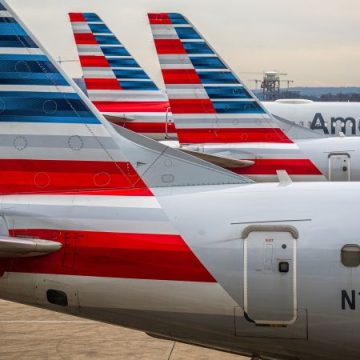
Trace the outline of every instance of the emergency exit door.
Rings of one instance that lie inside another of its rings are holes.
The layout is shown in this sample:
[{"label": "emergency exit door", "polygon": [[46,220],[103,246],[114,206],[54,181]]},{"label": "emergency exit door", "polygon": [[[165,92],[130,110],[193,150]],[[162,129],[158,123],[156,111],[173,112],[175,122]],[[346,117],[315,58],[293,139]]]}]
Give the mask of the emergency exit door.
[{"label": "emergency exit door", "polygon": [[243,235],[244,247],[244,315],[248,321],[255,323],[257,325],[286,325],[294,323],[297,318],[297,298],[296,275],[296,244],[298,236],[295,228],[286,226],[250,226]]},{"label": "emergency exit door", "polygon": [[329,180],[332,181],[350,181],[351,179],[350,154],[330,154],[329,157]]}]

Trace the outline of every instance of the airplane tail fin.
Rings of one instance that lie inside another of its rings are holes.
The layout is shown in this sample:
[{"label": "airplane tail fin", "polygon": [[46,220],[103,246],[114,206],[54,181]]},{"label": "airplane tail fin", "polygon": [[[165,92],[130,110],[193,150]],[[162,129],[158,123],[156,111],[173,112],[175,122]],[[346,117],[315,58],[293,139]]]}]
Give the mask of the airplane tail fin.
[{"label": "airplane tail fin", "polygon": [[189,21],[183,15],[176,13],[153,13],[148,15],[160,64],[176,127],[179,140],[181,144],[208,143],[269,142],[288,143],[292,142],[283,132],[271,116],[252,93],[232,71]]},{"label": "airplane tail fin", "polygon": [[131,195],[151,195],[150,187],[193,184],[240,183],[249,181],[245,178],[237,177],[216,167],[171,149],[121,128],[116,131],[101,115],[89,100],[46,51],[4,1],[0,0],[0,194],[33,193],[55,193],[74,192],[91,193],[109,191]]},{"label": "airplane tail fin", "polygon": [[[83,73],[87,94],[98,110],[104,114],[108,120],[131,130],[149,135],[174,131],[173,125],[169,120],[170,115],[168,97],[162,92],[158,88],[125,47],[111,31],[96,13],[69,13],[69,15]],[[169,129],[165,129],[167,120]]]}]

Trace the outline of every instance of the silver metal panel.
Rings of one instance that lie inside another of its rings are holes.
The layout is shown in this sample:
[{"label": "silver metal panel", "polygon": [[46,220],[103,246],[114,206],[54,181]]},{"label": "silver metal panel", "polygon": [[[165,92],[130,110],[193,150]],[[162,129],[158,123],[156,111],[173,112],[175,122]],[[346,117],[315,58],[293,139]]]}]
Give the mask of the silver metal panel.
[{"label": "silver metal panel", "polygon": [[[283,325],[293,323],[297,317],[296,269],[296,241],[290,232],[282,229],[278,230],[274,231],[252,231],[244,241],[244,307],[245,313],[249,320],[262,325],[274,324]],[[288,271],[284,272],[279,271],[281,263],[288,267]]]},{"label": "silver metal panel", "polygon": [[351,177],[351,171],[350,164],[351,160],[349,154],[345,154],[341,153],[343,154],[330,154],[329,157],[329,180],[334,181],[350,181]]}]

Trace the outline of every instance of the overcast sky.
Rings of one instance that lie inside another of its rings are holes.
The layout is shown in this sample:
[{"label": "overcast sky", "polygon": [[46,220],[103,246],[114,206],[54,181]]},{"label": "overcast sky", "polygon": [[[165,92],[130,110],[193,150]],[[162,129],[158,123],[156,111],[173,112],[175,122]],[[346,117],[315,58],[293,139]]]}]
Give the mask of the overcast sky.
[{"label": "overcast sky", "polygon": [[[261,74],[251,74],[275,69],[288,74],[287,78],[295,81],[296,86],[360,86],[360,0],[185,0],[9,0],[7,1],[53,56],[77,60],[77,56],[67,12],[97,12],[154,80],[163,88],[160,71],[154,49],[150,30],[146,16],[147,12],[181,12],[189,18],[225,60],[252,89],[255,85],[250,79],[261,78]],[[62,64],[71,77],[81,77],[81,71],[78,62]]]}]

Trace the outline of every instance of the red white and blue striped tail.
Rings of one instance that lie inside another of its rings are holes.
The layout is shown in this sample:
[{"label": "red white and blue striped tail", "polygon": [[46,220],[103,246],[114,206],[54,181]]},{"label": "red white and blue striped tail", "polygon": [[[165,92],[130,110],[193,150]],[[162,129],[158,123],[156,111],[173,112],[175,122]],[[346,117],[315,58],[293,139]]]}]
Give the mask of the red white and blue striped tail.
[{"label": "red white and blue striped tail", "polygon": [[176,13],[150,13],[148,15],[165,85],[169,100],[175,124],[179,142],[184,145],[199,144],[211,144],[218,146],[222,144],[236,144],[244,149],[273,148],[273,151],[261,152],[261,160],[256,160],[254,165],[234,170],[238,173],[246,174],[256,179],[263,176],[273,179],[276,174],[276,170],[286,170],[291,175],[297,176],[304,180],[307,175],[312,179],[322,175],[315,165],[301,152],[296,144],[284,133],[270,113],[265,109],[255,96],[240,80],[236,75],[194,27],[183,15]]},{"label": "red white and blue striped tail", "polygon": [[[4,2],[0,0],[0,194],[33,193],[70,193],[99,194],[103,191],[126,195],[152,195],[149,187],[164,186],[173,186],[182,181],[191,173],[205,171],[205,166],[195,162],[174,150],[168,150],[164,146],[149,140],[145,143],[145,139],[120,127],[117,132],[102,116],[96,108],[38,42],[21,21]],[[169,161],[176,162],[178,172],[185,166],[190,166],[191,170],[184,169],[184,177],[172,175],[171,181],[161,181],[165,171],[169,177],[169,171],[158,166],[159,162],[165,162],[165,152],[170,157]],[[235,183],[241,181],[216,169],[206,169],[215,175],[208,177],[212,183],[221,183],[224,177]],[[199,179],[193,179],[193,183],[202,184]],[[206,178],[203,173],[200,178]],[[141,169],[135,169],[139,165]]]},{"label": "red white and blue striped tail", "polygon": [[176,125],[179,140],[182,144],[203,143],[271,142],[291,143],[291,141],[272,120],[271,116],[255,97],[237,77],[186,18],[180,14],[173,13],[148,14],[152,30],[156,49],[159,57],[162,73]]},{"label": "red white and blue striped tail", "polygon": [[87,92],[90,99],[97,108],[101,112],[111,121],[132,130],[157,139],[165,138],[165,134],[175,136],[174,126],[171,120],[171,115],[167,96],[162,92],[158,88],[118,39],[96,13],[70,13],[69,15],[82,68]]}]

